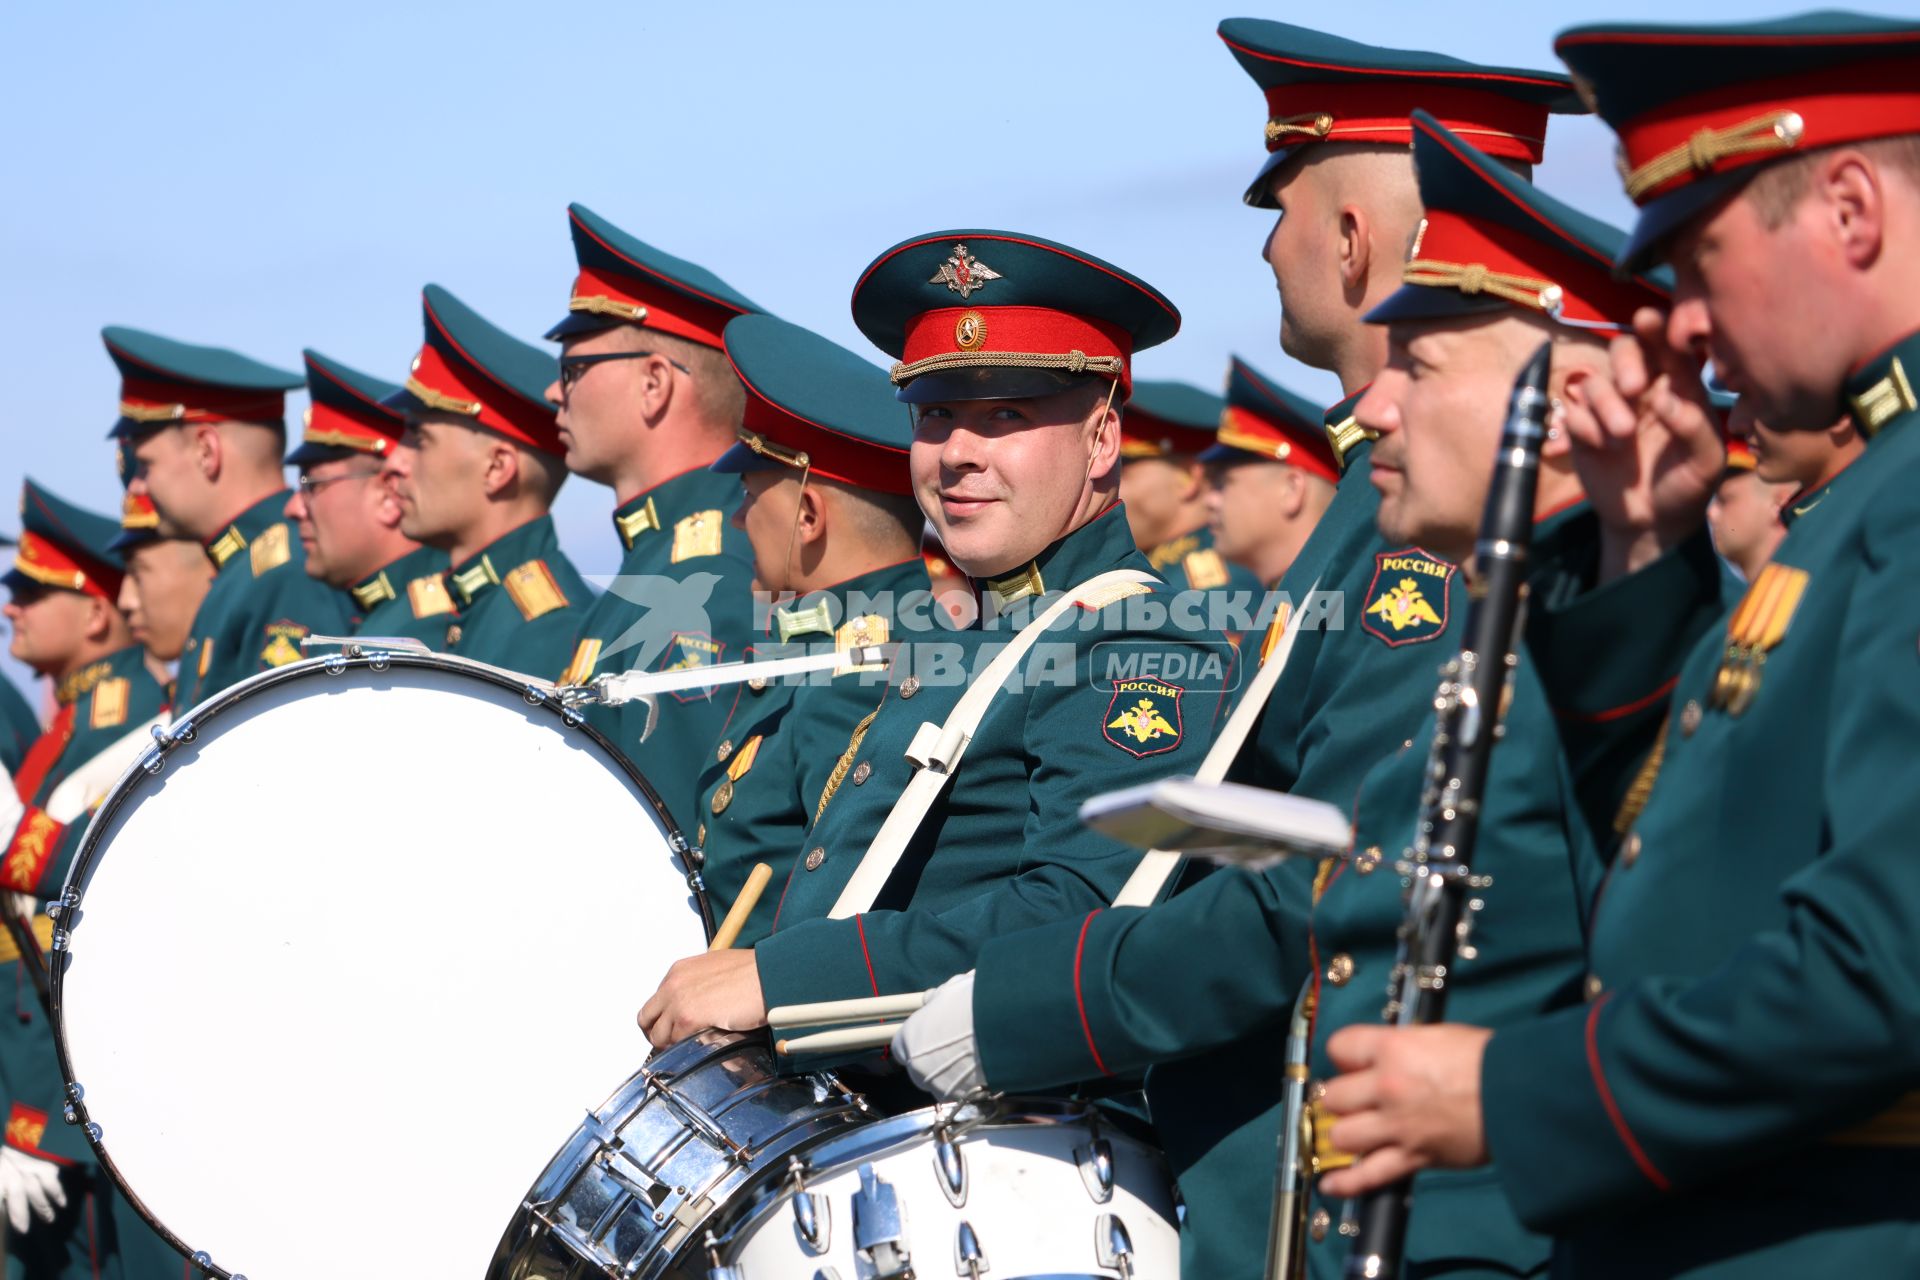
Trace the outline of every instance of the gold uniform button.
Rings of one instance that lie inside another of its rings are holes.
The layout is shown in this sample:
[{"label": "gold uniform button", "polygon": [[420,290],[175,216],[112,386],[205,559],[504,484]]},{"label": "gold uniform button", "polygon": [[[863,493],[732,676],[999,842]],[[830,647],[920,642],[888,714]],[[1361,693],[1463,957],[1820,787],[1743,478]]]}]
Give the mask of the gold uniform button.
[{"label": "gold uniform button", "polygon": [[724,739],[716,749],[716,761],[723,763],[729,758],[733,751],[733,744],[731,739]]},{"label": "gold uniform button", "polygon": [[1334,986],[1343,986],[1352,978],[1355,968],[1355,963],[1351,956],[1345,953],[1340,953],[1332,957],[1328,965],[1325,976],[1327,981]]},{"label": "gold uniform button", "polygon": [[807,853],[804,862],[805,869],[810,872],[816,870],[824,863],[826,856],[824,848],[817,846]]},{"label": "gold uniform button", "polygon": [[921,687],[921,683],[917,676],[908,676],[903,682],[900,689],[900,696],[904,699],[909,699],[915,696]]},{"label": "gold uniform button", "polygon": [[1621,848],[1619,857],[1622,868],[1631,867],[1636,863],[1642,848],[1642,836],[1635,830],[1628,835]]},{"label": "gold uniform button", "polygon": [[1585,998],[1589,1001],[1597,1000],[1604,990],[1602,980],[1596,975],[1588,974],[1584,983]]},{"label": "gold uniform button", "polygon": [[716,816],[723,814],[730,805],[734,792],[734,786],[731,779],[723,779],[719,786],[712,795],[710,805],[712,813]]},{"label": "gold uniform button", "polygon": [[707,829],[705,823],[701,822],[697,827],[696,838],[696,843],[700,845],[704,845],[706,838],[706,833]]},{"label": "gold uniform button", "polygon": [[855,786],[862,785],[871,776],[872,768],[870,762],[863,761],[853,770],[852,779]]},{"label": "gold uniform button", "polygon": [[1326,1238],[1331,1226],[1331,1218],[1329,1213],[1326,1209],[1322,1208],[1314,1211],[1310,1219],[1310,1232],[1313,1242],[1318,1243],[1323,1242]]},{"label": "gold uniform button", "polygon": [[749,690],[756,694],[763,692],[770,685],[767,677],[757,676],[750,678],[747,682]]},{"label": "gold uniform button", "polygon": [[1359,858],[1355,859],[1355,869],[1358,874],[1365,875],[1372,873],[1378,866],[1383,858],[1383,851],[1377,846],[1369,846]]},{"label": "gold uniform button", "polygon": [[1696,700],[1690,700],[1684,705],[1680,719],[1680,726],[1684,737],[1691,737],[1698,728],[1702,720],[1703,714],[1700,703]]}]

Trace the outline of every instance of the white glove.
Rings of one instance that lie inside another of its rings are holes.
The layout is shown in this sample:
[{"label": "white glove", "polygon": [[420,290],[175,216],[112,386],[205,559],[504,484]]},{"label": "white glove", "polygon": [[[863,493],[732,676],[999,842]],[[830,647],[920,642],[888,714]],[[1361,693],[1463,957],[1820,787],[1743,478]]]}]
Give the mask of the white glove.
[{"label": "white glove", "polygon": [[30,1155],[11,1146],[0,1147],[0,1203],[4,1203],[7,1218],[16,1233],[27,1234],[31,1224],[30,1212],[44,1222],[53,1222],[57,1209],[67,1207],[67,1198],[60,1182],[60,1169],[54,1163]]},{"label": "white glove", "polygon": [[974,1030],[973,991],[975,972],[969,971],[946,982],[932,993],[923,1007],[904,1022],[891,1043],[892,1056],[904,1066],[916,1085],[944,1101],[955,1101],[985,1089],[985,1079]]}]

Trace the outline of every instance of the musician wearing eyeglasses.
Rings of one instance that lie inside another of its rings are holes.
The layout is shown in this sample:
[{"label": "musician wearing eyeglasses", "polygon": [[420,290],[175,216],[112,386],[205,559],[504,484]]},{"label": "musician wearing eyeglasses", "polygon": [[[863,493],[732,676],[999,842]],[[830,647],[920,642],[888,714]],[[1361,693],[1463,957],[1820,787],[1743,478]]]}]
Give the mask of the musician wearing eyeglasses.
[{"label": "musician wearing eyeglasses", "polygon": [[308,350],[304,353],[311,399],[300,444],[286,460],[299,471],[297,485],[285,508],[305,552],[308,574],[350,594],[358,617],[357,633],[369,636],[405,636],[444,648],[446,631],[456,612],[446,585],[447,553],[437,548],[424,547],[401,531],[402,508],[395,489],[397,475],[389,460],[400,447],[406,415],[384,401],[401,390]]},{"label": "musician wearing eyeglasses", "polygon": [[[562,346],[558,376],[548,388],[568,469],[614,491],[613,530],[621,548],[620,570],[582,619],[560,678],[566,684],[641,668],[662,671],[741,661],[753,636],[752,553],[732,519],[742,500],[739,482],[708,467],[737,440],[745,394],[722,350],[722,331],[729,320],[761,309],[712,273],[641,241],[580,204],[569,207],[569,223],[578,264],[565,317],[545,335]],[[697,828],[696,776],[704,749],[716,741],[736,690],[693,688],[660,697],[652,734],[643,740],[650,713],[644,703],[587,708],[588,719],[640,768],[685,833]]]},{"label": "musician wearing eyeglasses", "polygon": [[502,332],[440,286],[428,285],[423,292],[424,342],[400,391],[387,402],[405,414],[395,488],[402,508],[401,533],[446,553],[451,563],[444,580],[459,616],[444,625],[442,646],[457,655],[542,678],[561,665],[592,594],[559,545],[549,509],[567,475],[551,407],[544,397],[554,369],[551,356]]}]

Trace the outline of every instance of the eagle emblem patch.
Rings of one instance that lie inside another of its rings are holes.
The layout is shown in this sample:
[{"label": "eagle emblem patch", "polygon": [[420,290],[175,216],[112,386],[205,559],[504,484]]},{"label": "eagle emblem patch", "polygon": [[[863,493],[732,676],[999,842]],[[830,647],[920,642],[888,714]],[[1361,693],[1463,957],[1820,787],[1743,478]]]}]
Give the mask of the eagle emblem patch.
[{"label": "eagle emblem patch", "polygon": [[1172,750],[1180,744],[1183,732],[1180,702],[1183,689],[1154,679],[1124,679],[1115,681],[1115,691],[1103,720],[1103,734],[1109,742],[1136,757],[1142,758]]},{"label": "eagle emblem patch", "polygon": [[[654,668],[659,672],[679,671],[718,664],[724,651],[724,645],[705,633],[675,632]],[[711,686],[670,692],[669,696],[681,703],[706,701],[711,695]]]},{"label": "eagle emblem patch", "polygon": [[1456,566],[1415,547],[1375,554],[1376,568],[1361,611],[1361,628],[1391,647],[1429,641],[1445,633],[1449,620],[1449,589]]}]

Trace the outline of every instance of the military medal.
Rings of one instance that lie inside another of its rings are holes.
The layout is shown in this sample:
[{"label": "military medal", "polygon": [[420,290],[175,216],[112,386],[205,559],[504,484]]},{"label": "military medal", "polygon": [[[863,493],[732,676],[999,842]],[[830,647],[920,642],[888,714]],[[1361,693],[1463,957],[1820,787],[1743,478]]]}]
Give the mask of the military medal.
[{"label": "military medal", "polygon": [[[715,791],[710,801],[711,811],[717,816],[725,812],[734,797],[735,783],[746,775],[753,766],[763,739],[762,735],[756,734],[748,739],[735,751],[730,752],[731,760],[727,768],[727,776]],[[728,755],[721,755],[721,759],[727,759]]]},{"label": "military medal", "polygon": [[1709,693],[1709,704],[1734,716],[1742,715],[1756,697],[1768,652],[1782,642],[1809,581],[1807,571],[1772,562],[1760,571],[1728,620],[1728,644]]}]

